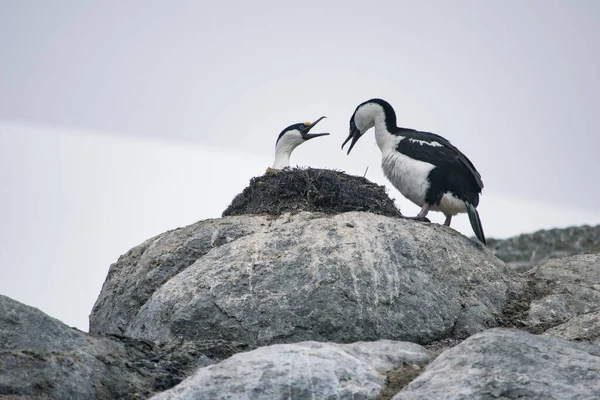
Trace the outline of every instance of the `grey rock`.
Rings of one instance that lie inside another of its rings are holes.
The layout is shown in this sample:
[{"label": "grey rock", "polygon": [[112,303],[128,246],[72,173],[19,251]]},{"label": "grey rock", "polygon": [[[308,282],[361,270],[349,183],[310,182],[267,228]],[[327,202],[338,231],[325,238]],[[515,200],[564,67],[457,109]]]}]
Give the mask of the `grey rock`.
[{"label": "grey rock", "polygon": [[564,323],[555,327],[549,329],[544,332],[544,335],[551,335],[561,337],[568,340],[583,341],[600,345],[600,311],[597,311],[575,316]]},{"label": "grey rock", "polygon": [[[116,395],[120,392],[127,393],[140,384],[139,380],[131,376],[112,376],[101,356],[115,360],[125,355],[126,351],[122,344],[105,339],[89,337],[84,333],[68,327],[59,321],[49,317],[40,311],[12,300],[4,296],[0,296],[0,395],[38,396],[45,395],[51,398],[95,398],[99,393],[105,391],[109,394]],[[112,379],[110,385],[115,391],[102,385],[108,379]]]},{"label": "grey rock", "polygon": [[151,398],[155,400],[180,399],[216,399],[295,399],[375,399],[381,392],[386,382],[384,371],[406,364],[422,364],[428,361],[428,355],[424,347],[411,343],[382,340],[375,342],[362,342],[344,345],[314,342],[304,342],[293,344],[272,345],[248,352],[237,354],[218,364],[198,369],[193,375],[175,387]]},{"label": "grey rock", "polygon": [[524,399],[557,400],[595,399],[600,398],[600,346],[569,342],[560,338],[549,336],[539,336],[515,330],[499,329],[492,329],[472,336],[459,345],[443,353],[426,367],[425,371],[395,396],[392,400],[446,399],[459,400]]},{"label": "grey rock", "polygon": [[544,286],[545,290],[537,299],[533,299],[527,316],[526,325],[535,331],[541,331],[561,324],[576,316],[593,312],[600,310],[600,254],[585,254],[550,260],[535,267],[526,273],[526,277],[539,286]]},{"label": "grey rock", "polygon": [[[247,344],[251,348],[278,343],[290,343],[311,340],[345,343],[364,340],[392,339],[424,343],[448,337],[463,338],[471,334],[497,325],[496,316],[503,308],[508,297],[520,291],[523,279],[479,244],[444,226],[357,212],[351,212],[332,216],[310,213],[282,216],[267,223],[263,217],[244,216],[223,218],[219,223],[228,225],[235,232],[235,225],[245,226],[247,234],[215,247],[160,286],[139,310],[130,310],[131,319],[123,322],[127,336],[167,343],[176,339],[199,341],[216,338]],[[186,228],[187,236],[210,237],[215,230],[213,222]],[[102,295],[106,308],[117,308],[130,298],[115,292]],[[112,330],[105,327],[92,315],[96,331]],[[122,275],[113,273],[108,276],[109,281],[124,279]],[[122,287],[122,282],[106,282],[105,287]],[[159,268],[160,262],[146,258],[144,262]],[[110,269],[120,269],[118,264]]]},{"label": "grey rock", "polygon": [[39,310],[0,295],[0,398],[79,399],[134,399],[143,398],[154,392],[172,387],[199,366],[214,362],[201,353],[195,343],[174,347],[160,348],[149,342],[113,337],[95,337],[69,327]]},{"label": "grey rock", "polygon": [[559,229],[541,230],[531,234],[524,234],[508,239],[488,239],[488,247],[496,256],[504,261],[512,268],[520,272],[526,271],[540,263],[551,259],[586,253],[595,253],[600,252],[600,225],[596,226],[582,226]]},{"label": "grey rock", "polygon": [[36,308],[30,307],[0,294],[0,351],[15,351],[28,350],[34,352],[71,351],[87,344],[85,333],[67,326],[58,320],[48,316]]},{"label": "grey rock", "polygon": [[192,264],[198,259],[213,249],[256,231],[258,227],[269,223],[266,217],[257,217],[239,220],[229,219],[206,220],[185,227],[165,232],[133,248],[110,267],[108,275],[90,317],[90,332],[97,334],[123,334],[128,323],[159,286]]}]

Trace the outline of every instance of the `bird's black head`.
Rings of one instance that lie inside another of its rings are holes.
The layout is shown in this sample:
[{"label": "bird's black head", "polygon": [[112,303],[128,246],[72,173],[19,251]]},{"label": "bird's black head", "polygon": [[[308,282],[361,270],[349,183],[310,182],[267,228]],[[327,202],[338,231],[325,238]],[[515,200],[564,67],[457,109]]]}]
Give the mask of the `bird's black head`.
[{"label": "bird's black head", "polygon": [[382,99],[374,98],[360,104],[355,110],[349,122],[349,135],[342,145],[342,149],[350,140],[351,142],[347,153],[348,155],[356,143],[364,133],[374,126],[376,117],[380,116],[384,118],[387,127],[390,132],[395,131],[396,119],[395,112],[389,103]]},{"label": "bird's black head", "polygon": [[300,141],[300,143],[314,138],[322,136],[329,135],[329,133],[309,133],[312,128],[319,122],[327,116],[322,116],[312,123],[310,122],[299,123],[293,124],[284,129],[278,136],[277,143],[285,137],[290,138],[287,140],[293,140],[293,138]]}]

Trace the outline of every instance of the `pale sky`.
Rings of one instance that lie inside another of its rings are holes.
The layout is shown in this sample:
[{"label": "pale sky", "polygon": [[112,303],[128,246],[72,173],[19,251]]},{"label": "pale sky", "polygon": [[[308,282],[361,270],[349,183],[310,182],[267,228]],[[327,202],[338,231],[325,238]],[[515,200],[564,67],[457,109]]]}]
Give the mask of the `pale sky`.
[{"label": "pale sky", "polygon": [[[419,211],[389,185],[380,172],[380,154],[371,132],[361,139],[349,157],[340,148],[355,106],[372,97],[383,97],[397,109],[399,125],[442,134],[465,153],[481,173],[485,186],[479,209],[487,237],[506,237],[539,229],[600,222],[597,209],[600,88],[599,67],[600,3],[593,1],[508,1],[486,2],[460,1],[404,2],[242,2],[232,3],[133,1],[129,2],[33,1],[0,1],[0,177],[4,191],[0,199],[0,293],[37,307],[71,325],[87,331],[87,318],[111,263],[131,247],[156,234],[209,217],[218,217],[236,193],[271,164],[276,136],[288,124],[329,116],[314,129],[332,133],[301,146],[293,154],[291,163],[339,169],[361,176],[368,165],[368,178],[387,186],[405,215]],[[471,237],[467,216],[454,218],[453,227]],[[443,217],[434,214],[432,219],[442,223]]]}]

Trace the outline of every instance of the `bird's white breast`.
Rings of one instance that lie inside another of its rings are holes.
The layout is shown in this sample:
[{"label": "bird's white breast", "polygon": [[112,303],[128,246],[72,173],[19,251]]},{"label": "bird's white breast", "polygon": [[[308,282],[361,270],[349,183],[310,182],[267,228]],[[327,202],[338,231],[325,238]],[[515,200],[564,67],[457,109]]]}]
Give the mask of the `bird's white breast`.
[{"label": "bird's white breast", "polygon": [[385,176],[400,192],[404,196],[417,205],[422,206],[425,201],[425,196],[430,184],[427,178],[434,165],[429,163],[413,159],[395,150],[390,149],[382,153],[382,168]]}]

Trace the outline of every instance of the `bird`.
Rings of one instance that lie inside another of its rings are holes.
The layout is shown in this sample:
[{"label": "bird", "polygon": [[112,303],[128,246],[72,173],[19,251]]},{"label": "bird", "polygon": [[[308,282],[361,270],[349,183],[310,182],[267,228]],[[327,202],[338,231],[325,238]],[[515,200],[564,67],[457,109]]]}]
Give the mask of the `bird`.
[{"label": "bird", "polygon": [[280,133],[276,142],[275,151],[275,159],[272,167],[267,168],[266,174],[270,174],[275,173],[286,167],[289,167],[291,154],[294,149],[301,144],[309,140],[317,137],[329,135],[329,133],[309,133],[312,128],[327,116],[323,116],[312,122],[296,123],[289,126]]},{"label": "bird", "polygon": [[396,114],[392,106],[385,100],[378,98],[373,98],[358,105],[349,121],[349,135],[342,145],[342,149],[351,140],[347,155],[363,134],[374,127],[376,142],[382,154],[382,168],[385,176],[402,195],[422,209],[413,219],[429,222],[426,217],[429,211],[441,211],[445,216],[444,225],[449,226],[453,216],[459,213],[467,213],[476,238],[485,245],[486,241],[479,215],[476,208],[479,203],[479,197],[484,186],[480,174],[469,159],[445,138],[436,134],[397,126]]}]

